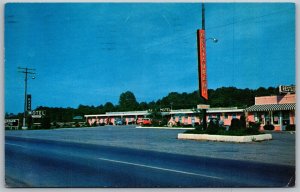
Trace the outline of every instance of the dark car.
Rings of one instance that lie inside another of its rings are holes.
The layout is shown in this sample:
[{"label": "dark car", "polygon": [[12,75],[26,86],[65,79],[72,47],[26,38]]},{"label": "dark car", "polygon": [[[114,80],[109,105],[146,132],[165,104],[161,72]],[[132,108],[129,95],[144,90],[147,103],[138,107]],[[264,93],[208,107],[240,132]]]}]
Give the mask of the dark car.
[{"label": "dark car", "polygon": [[125,123],[123,119],[116,119],[115,121],[115,125],[124,125]]}]

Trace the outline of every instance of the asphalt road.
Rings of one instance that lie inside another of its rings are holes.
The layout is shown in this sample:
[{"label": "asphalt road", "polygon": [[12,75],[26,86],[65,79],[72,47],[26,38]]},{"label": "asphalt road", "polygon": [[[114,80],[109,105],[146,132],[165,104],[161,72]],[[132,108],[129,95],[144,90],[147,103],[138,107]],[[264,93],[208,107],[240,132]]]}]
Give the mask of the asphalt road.
[{"label": "asphalt road", "polygon": [[12,187],[284,187],[289,185],[293,185],[293,181],[295,173],[295,166],[272,164],[268,164],[257,162],[215,158],[176,154],[146,150],[121,147],[100,145],[75,142],[55,141],[11,136],[5,136],[5,174],[7,186]]}]

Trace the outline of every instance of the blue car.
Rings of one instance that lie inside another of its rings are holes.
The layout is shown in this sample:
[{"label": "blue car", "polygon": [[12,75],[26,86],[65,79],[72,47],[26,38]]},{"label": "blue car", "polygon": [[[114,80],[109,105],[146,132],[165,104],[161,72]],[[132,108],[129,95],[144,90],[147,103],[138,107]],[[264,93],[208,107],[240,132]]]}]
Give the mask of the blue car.
[{"label": "blue car", "polygon": [[124,125],[125,124],[123,120],[121,119],[116,119],[115,121],[115,125]]}]

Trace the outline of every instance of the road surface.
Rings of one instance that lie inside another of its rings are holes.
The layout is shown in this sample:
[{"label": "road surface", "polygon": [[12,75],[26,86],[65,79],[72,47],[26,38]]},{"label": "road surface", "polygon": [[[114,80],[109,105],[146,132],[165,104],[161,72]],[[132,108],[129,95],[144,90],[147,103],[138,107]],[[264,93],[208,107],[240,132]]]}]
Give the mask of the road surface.
[{"label": "road surface", "polygon": [[5,136],[5,174],[7,186],[12,187],[277,187],[294,186],[295,167],[286,165],[267,164],[255,162],[225,159],[184,155],[129,148],[72,142],[56,141],[9,136]]}]

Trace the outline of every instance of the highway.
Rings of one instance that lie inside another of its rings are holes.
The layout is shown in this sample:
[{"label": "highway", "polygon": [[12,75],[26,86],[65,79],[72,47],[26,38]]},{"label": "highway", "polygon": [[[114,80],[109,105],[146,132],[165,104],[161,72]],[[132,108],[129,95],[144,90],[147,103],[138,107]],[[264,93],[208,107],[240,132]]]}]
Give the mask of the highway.
[{"label": "highway", "polygon": [[295,166],[268,164],[250,161],[233,160],[225,159],[167,153],[139,149],[72,142],[26,138],[10,136],[5,136],[5,174],[7,186],[12,187],[279,187],[294,186]]}]

